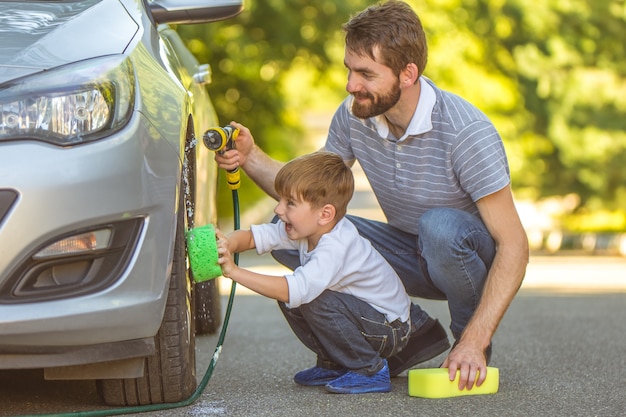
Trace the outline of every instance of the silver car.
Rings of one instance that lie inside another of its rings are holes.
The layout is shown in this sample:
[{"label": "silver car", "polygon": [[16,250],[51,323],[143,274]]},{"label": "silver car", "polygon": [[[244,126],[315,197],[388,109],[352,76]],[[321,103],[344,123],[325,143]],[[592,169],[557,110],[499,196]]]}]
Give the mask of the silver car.
[{"label": "silver car", "polygon": [[195,333],[215,332],[220,324],[219,292],[214,281],[195,285],[189,275],[184,232],[195,224],[215,223],[216,171],[212,152],[196,144],[196,135],[219,123],[204,84],[210,82],[210,67],[198,63],[168,23],[201,23],[229,18],[242,11],[242,0],[92,0],[0,1],[0,369],[43,368],[46,379],[96,379],[98,391],[107,405],[132,405],[182,401],[195,391]]}]

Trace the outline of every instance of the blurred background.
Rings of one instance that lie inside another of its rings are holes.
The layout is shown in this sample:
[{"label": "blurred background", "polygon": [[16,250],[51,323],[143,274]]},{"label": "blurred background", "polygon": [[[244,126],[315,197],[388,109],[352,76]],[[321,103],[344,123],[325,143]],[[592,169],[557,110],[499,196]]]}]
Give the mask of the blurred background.
[{"label": "blurred background", "polygon": [[[577,252],[626,255],[626,4],[624,0],[545,0],[539,3],[526,0],[409,0],[425,27],[429,45],[429,61],[424,73],[440,86],[472,102],[489,116],[503,137],[509,159],[516,202],[535,254],[569,249]],[[334,111],[346,94],[342,24],[353,14],[376,2],[364,0],[247,0],[244,12],[234,19],[206,25],[181,26],[177,29],[200,62],[210,62],[214,75],[209,90],[223,125],[234,119],[250,128],[258,144],[274,158],[285,161],[321,147]],[[242,210],[251,210],[265,196],[244,174],[240,194]],[[220,190],[220,213],[229,220],[232,212],[229,189]]]}]

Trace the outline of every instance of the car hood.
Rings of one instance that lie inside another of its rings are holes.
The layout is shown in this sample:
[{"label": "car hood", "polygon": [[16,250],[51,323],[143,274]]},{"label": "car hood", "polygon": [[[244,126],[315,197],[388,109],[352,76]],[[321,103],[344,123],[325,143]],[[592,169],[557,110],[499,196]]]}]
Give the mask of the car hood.
[{"label": "car hood", "polygon": [[140,28],[118,0],[40,1],[8,1],[0,0],[0,84],[10,80],[66,64],[104,55],[123,53],[129,43]]}]

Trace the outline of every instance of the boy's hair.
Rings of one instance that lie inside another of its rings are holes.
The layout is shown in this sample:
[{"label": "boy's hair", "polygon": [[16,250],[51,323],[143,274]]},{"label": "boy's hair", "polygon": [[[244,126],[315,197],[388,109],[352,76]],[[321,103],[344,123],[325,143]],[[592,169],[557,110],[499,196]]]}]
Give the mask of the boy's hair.
[{"label": "boy's hair", "polygon": [[330,152],[319,151],[294,159],[281,168],[275,179],[274,186],[278,195],[284,198],[295,198],[307,202],[314,208],[320,208],[329,203],[335,207],[337,220],[342,218],[346,213],[348,204],[354,192],[354,178],[351,170],[338,155]]},{"label": "boy's hair", "polygon": [[381,64],[388,66],[397,76],[410,63],[416,63],[420,77],[426,67],[428,51],[425,33],[419,18],[409,5],[400,1],[390,0],[390,1],[371,6],[351,18],[344,26],[346,49],[362,56],[366,55],[375,60],[374,52],[377,47],[380,54]]}]

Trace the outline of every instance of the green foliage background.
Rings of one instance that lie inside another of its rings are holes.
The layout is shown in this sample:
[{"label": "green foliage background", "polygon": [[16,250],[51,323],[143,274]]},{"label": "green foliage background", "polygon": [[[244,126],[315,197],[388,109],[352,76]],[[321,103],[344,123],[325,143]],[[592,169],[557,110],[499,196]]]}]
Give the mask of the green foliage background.
[{"label": "green foliage background", "polygon": [[[575,195],[579,202],[575,212],[563,221],[572,230],[626,230],[626,5],[624,0],[546,0],[539,2],[524,0],[409,0],[426,29],[429,43],[429,62],[424,74],[439,85],[468,99],[489,115],[503,136],[511,165],[513,185],[517,198],[536,200],[552,196]],[[206,25],[180,26],[178,30],[200,62],[211,62],[215,81],[209,88],[222,123],[237,120],[250,128],[260,146],[276,159],[285,160],[313,149],[303,123],[308,115],[319,113],[331,114],[345,95],[342,25],[352,14],[375,2],[362,0],[261,0],[246,2],[246,10],[234,19]],[[242,185],[243,207],[252,205],[261,192],[244,178]]]}]

